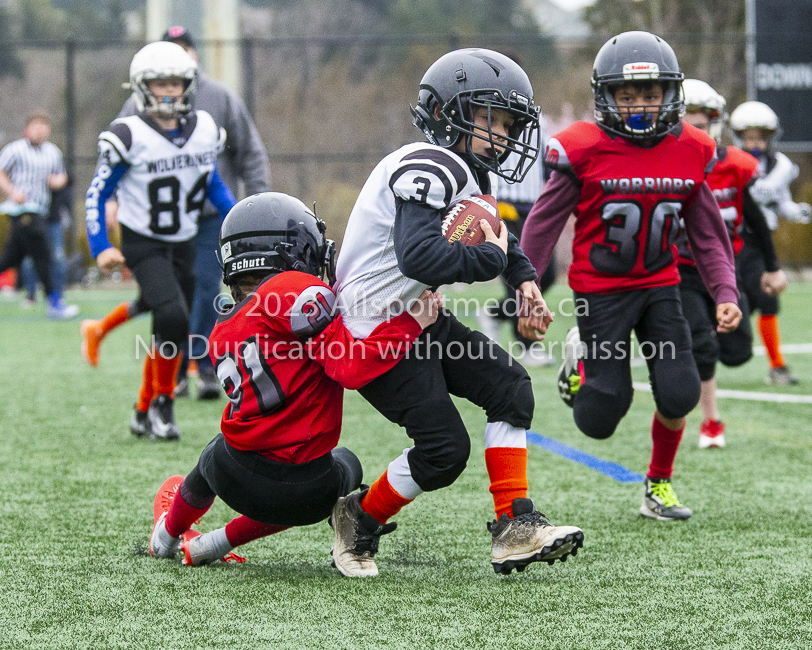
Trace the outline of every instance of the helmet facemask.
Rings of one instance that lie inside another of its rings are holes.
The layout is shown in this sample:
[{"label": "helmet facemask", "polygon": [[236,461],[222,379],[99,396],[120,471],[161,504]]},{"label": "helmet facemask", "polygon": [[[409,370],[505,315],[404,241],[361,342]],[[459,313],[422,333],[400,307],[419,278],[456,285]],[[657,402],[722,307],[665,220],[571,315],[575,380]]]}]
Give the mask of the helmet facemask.
[{"label": "helmet facemask", "polygon": [[[172,119],[188,113],[192,110],[191,102],[194,89],[194,80],[184,79],[177,77],[145,76],[136,85],[138,92],[143,98],[142,102],[146,113],[164,119]],[[184,89],[179,99],[173,102],[167,97],[160,101],[148,87],[148,82],[160,79],[177,79],[183,83]]]},{"label": "helmet facemask", "polygon": [[[442,108],[441,114],[457,133],[458,137],[465,137],[465,150],[476,165],[494,173],[510,182],[518,182],[522,180],[539,155],[540,147],[539,110],[524,97],[504,98],[498,90],[482,90],[458,94]],[[514,120],[505,137],[494,134],[492,127],[495,108],[509,112]],[[472,147],[474,138],[488,143],[488,148],[495,155],[485,156],[475,154]],[[476,123],[475,116],[478,108],[485,112],[485,128]],[[510,169],[501,166],[513,152],[516,163]]]},{"label": "helmet facemask", "polygon": [[[619,79],[615,76],[609,79],[593,78],[593,87],[595,99],[595,119],[602,124],[605,129],[613,134],[638,142],[652,141],[657,142],[678,125],[684,113],[684,107],[680,91],[682,76],[680,73],[679,78],[635,80]],[[626,83],[637,89],[644,90],[648,84],[657,84],[662,88],[663,96],[662,103],[657,104],[626,106],[617,104],[614,96]]]}]

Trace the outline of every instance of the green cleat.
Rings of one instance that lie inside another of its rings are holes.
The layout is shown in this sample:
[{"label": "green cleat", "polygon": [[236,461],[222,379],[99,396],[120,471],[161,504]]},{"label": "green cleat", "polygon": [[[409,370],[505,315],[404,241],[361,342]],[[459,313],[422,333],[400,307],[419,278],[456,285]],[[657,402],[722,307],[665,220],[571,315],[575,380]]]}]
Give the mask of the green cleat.
[{"label": "green cleat", "polygon": [[564,360],[559,370],[558,377],[558,386],[560,398],[572,409],[575,397],[581,385],[581,379],[578,365],[584,356],[584,347],[580,339],[578,326],[570,328],[566,336],[564,346]]},{"label": "green cleat", "polygon": [[691,517],[692,511],[680,503],[673,489],[670,478],[651,478],[647,477],[645,481],[645,492],[640,510],[642,515],[662,521],[686,520]]}]

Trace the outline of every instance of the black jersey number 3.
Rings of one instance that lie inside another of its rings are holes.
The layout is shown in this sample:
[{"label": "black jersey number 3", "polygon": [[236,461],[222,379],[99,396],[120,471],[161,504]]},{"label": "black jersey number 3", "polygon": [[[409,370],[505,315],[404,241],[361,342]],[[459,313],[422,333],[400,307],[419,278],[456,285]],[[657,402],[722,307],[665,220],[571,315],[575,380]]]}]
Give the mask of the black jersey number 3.
[{"label": "black jersey number 3", "polygon": [[[176,176],[169,176],[155,179],[148,184],[148,193],[150,204],[150,229],[154,234],[163,235],[171,235],[177,233],[180,229],[180,182]],[[187,215],[196,210],[202,210],[207,196],[209,174],[205,172],[196,182],[187,196],[185,210]],[[162,214],[171,216],[168,222],[166,216],[161,218]]]},{"label": "black jersey number 3", "polygon": [[605,203],[601,207],[600,219],[607,226],[603,243],[593,243],[589,255],[592,266],[599,271],[612,274],[626,274],[632,271],[637,262],[640,246],[639,238],[644,222],[648,224],[643,261],[644,267],[649,273],[653,273],[669,265],[674,259],[671,247],[679,233],[679,213],[683,204],[678,201],[661,201],[654,206],[647,221],[643,219],[643,208],[637,201],[614,201]]}]

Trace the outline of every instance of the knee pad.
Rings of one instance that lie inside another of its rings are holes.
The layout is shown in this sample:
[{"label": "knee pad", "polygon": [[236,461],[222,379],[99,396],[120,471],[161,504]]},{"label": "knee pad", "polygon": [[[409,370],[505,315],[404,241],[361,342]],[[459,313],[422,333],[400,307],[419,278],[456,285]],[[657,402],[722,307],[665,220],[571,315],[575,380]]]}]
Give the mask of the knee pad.
[{"label": "knee pad", "polygon": [[179,487],[179,493],[184,502],[191,507],[197,509],[202,510],[211,506],[215,499],[215,494],[202,474],[197,464]]},{"label": "knee pad", "polygon": [[341,492],[339,496],[345,496],[359,488],[363,479],[363,471],[361,463],[357,456],[351,451],[344,447],[339,447],[332,450],[331,454],[334,461],[337,465],[342,476],[341,483]]},{"label": "knee pad", "polygon": [[467,432],[462,426],[462,431],[449,434],[447,442],[440,445],[421,445],[419,437],[415,439],[415,447],[410,451],[408,459],[412,477],[420,489],[427,492],[443,488],[452,484],[465,469],[470,453],[471,443]]},{"label": "knee pad", "polygon": [[631,396],[617,395],[602,392],[584,384],[579,390],[573,406],[575,423],[584,434],[595,439],[606,439],[612,435],[621,419],[625,416],[631,404]]},{"label": "knee pad", "polygon": [[[745,349],[735,354],[728,353],[722,356],[721,361],[725,366],[732,367],[741,366],[753,357],[752,348]],[[704,382],[704,377],[702,377],[702,371],[700,367],[700,377]]]},{"label": "knee pad", "polygon": [[684,417],[694,409],[699,402],[701,388],[699,372],[694,371],[695,366],[691,366],[690,371],[683,372],[669,382],[666,390],[659,389],[655,397],[655,401],[658,410],[665,418],[676,419]]},{"label": "knee pad", "polygon": [[516,363],[511,367],[511,374],[503,378],[501,376],[495,384],[492,402],[485,408],[489,423],[497,421],[506,422],[518,428],[530,428],[534,412],[535,402],[531,381],[524,368]]},{"label": "knee pad", "polygon": [[168,342],[181,346],[185,344],[189,331],[189,318],[188,311],[185,306],[176,301],[170,301],[162,304],[156,307],[153,312],[153,327],[156,339],[159,343]]}]

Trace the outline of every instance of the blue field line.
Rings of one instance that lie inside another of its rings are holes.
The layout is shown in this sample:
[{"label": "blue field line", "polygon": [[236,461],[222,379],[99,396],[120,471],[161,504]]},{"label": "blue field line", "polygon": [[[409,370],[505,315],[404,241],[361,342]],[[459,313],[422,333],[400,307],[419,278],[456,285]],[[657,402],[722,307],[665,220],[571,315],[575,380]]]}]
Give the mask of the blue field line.
[{"label": "blue field line", "polygon": [[645,480],[643,476],[620,465],[591,455],[575,448],[566,445],[556,440],[528,430],[527,435],[527,441],[546,450],[593,469],[621,483],[641,483]]}]

